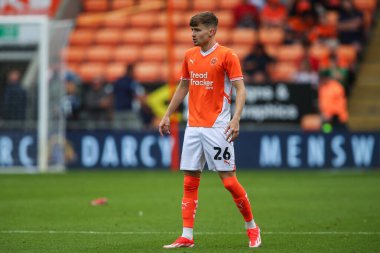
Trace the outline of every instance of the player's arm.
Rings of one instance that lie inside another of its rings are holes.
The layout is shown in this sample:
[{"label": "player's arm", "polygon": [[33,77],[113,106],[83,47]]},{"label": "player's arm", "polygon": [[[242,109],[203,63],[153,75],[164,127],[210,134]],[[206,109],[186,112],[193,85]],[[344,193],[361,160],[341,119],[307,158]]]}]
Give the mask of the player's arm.
[{"label": "player's arm", "polygon": [[235,112],[234,113],[233,117],[229,123],[228,127],[226,129],[225,133],[227,133],[227,138],[226,136],[227,141],[231,142],[235,140],[238,137],[239,133],[239,124],[242,112],[245,104],[246,96],[246,92],[244,82],[241,78],[241,80],[237,80],[232,82],[232,83],[236,90]]},{"label": "player's arm", "polygon": [[188,80],[184,80],[182,79],[177,87],[177,88],[169,105],[166,112],[161,121],[159,125],[159,131],[162,137],[163,135],[164,134],[170,134],[170,116],[175,112],[179,105],[180,105],[187,94],[189,90],[189,82]]}]

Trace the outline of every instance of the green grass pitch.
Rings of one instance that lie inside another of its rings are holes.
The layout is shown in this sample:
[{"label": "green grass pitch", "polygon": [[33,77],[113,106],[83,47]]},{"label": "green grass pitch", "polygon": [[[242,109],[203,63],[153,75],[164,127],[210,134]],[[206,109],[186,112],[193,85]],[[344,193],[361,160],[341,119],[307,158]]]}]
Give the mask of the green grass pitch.
[{"label": "green grass pitch", "polygon": [[[261,226],[263,244],[259,249],[249,249],[246,235],[244,234],[243,221],[230,195],[224,188],[216,173],[206,171],[202,177],[199,195],[199,204],[195,226],[195,247],[191,249],[179,249],[163,250],[162,245],[173,241],[181,232],[181,220],[180,203],[182,195],[182,174],[165,171],[89,171],[60,174],[32,175],[0,175],[0,252],[92,252],[205,252],[209,253],[230,252],[278,252],[285,253],[306,252],[337,253],[380,252],[380,171],[357,172],[353,171],[238,171],[238,178],[249,194],[256,222]],[[107,197],[109,201],[106,206],[90,206],[90,200],[101,197]]]}]

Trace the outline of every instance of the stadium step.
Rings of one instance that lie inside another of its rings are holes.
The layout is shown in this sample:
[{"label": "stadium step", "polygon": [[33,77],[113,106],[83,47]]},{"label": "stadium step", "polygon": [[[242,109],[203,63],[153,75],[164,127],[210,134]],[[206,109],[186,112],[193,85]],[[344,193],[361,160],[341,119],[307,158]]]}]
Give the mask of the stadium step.
[{"label": "stadium step", "polygon": [[350,129],[355,130],[379,130],[380,126],[380,101],[379,97],[380,91],[380,49],[378,46],[380,43],[380,27],[378,24],[373,32],[371,40],[364,56],[364,60],[359,70],[357,80],[348,102],[349,114],[350,112],[349,125]]}]

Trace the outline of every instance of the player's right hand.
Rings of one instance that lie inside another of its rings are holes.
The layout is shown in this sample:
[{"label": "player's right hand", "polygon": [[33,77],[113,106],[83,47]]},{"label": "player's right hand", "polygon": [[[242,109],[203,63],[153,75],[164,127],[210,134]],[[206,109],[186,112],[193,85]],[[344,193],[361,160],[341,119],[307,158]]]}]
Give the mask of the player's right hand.
[{"label": "player's right hand", "polygon": [[170,134],[170,120],[168,116],[164,116],[161,121],[159,125],[159,132],[162,137],[165,134]]}]

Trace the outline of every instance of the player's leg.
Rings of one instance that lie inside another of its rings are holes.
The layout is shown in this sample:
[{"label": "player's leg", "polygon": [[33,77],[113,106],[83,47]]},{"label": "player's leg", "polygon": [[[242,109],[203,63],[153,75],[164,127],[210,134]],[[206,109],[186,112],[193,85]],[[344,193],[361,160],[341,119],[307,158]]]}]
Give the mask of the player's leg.
[{"label": "player's leg", "polygon": [[244,218],[245,222],[245,227],[247,231],[247,234],[249,238],[249,247],[255,248],[260,246],[261,244],[260,228],[255,224],[251,208],[251,205],[246,192],[242,185],[239,182],[234,171],[229,172],[227,171],[219,171],[219,175],[225,187],[231,194],[237,207]]},{"label": "player's leg", "polygon": [[223,128],[211,128],[204,130],[203,141],[206,159],[210,169],[218,172],[220,177],[222,180],[225,187],[231,194],[245,221],[245,225],[250,239],[250,247],[258,247],[261,242],[258,226],[254,222],[250,203],[246,192],[237,179],[235,171],[236,170],[234,148],[233,143],[226,142],[226,136]]},{"label": "player's leg", "polygon": [[198,203],[198,190],[200,182],[200,178],[201,172],[205,164],[205,159],[202,146],[200,141],[200,137],[196,128],[186,128],[181,160],[181,168],[184,172],[184,180],[182,204],[183,233],[178,239],[171,244],[163,246],[166,248],[192,247],[194,246],[193,231],[195,216]]}]

